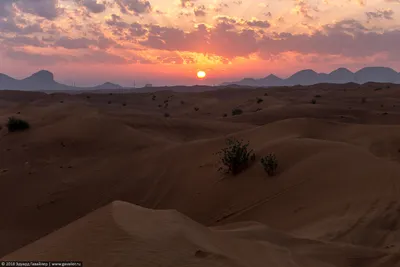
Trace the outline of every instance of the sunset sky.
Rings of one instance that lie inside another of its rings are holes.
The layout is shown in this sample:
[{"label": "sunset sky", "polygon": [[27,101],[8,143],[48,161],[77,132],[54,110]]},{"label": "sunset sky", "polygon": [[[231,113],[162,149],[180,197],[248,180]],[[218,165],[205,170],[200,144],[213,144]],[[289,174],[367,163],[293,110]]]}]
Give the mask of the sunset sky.
[{"label": "sunset sky", "polygon": [[[132,86],[135,80],[138,85],[149,82],[158,85],[206,83],[210,84],[250,77],[263,77],[272,73],[285,77],[301,69],[311,68],[320,72],[328,72],[342,66],[354,71],[365,66],[389,66],[400,72],[400,0],[187,0],[0,0],[0,72],[18,78],[23,78],[41,69],[46,69],[53,72],[57,81],[85,86],[111,81],[127,86]],[[195,77],[198,70],[206,70],[208,79],[200,81]]]}]

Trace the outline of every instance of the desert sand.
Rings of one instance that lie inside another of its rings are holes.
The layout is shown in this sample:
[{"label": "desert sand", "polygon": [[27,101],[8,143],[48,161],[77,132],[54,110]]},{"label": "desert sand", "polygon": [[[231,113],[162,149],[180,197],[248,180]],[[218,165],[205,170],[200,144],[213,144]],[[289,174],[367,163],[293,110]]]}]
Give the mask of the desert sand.
[{"label": "desert sand", "polygon": [[[373,267],[400,266],[400,85],[368,83],[361,86],[356,84],[335,85],[325,84],[277,88],[243,89],[238,88],[198,93],[179,93],[171,91],[132,94],[47,94],[34,92],[0,91],[0,217],[0,258],[11,260],[82,260],[85,266],[274,266]],[[225,176],[218,172],[218,157],[214,154],[222,148],[228,136],[248,141],[256,154],[256,162],[236,177]],[[268,177],[258,161],[268,153],[276,153],[279,164],[277,176]],[[30,121],[31,129],[23,132],[9,133],[4,125],[10,115]],[[232,116],[231,110],[240,107],[244,114]]]}]

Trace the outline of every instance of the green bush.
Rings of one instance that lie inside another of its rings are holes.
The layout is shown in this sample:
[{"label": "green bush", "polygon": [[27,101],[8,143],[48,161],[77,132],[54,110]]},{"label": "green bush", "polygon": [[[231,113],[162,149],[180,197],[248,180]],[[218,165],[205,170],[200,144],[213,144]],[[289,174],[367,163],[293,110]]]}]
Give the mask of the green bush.
[{"label": "green bush", "polygon": [[224,166],[219,169],[234,175],[238,174],[244,170],[248,167],[250,162],[255,160],[255,155],[252,150],[249,150],[249,143],[244,143],[243,140],[239,140],[232,138],[230,138],[225,141],[227,146],[220,151],[216,153],[220,158],[220,163]]},{"label": "green bush", "polygon": [[30,124],[26,121],[14,117],[10,117],[9,119],[8,117],[7,127],[9,132],[13,132],[26,130],[30,128]]},{"label": "green bush", "polygon": [[243,113],[243,110],[238,108],[236,108],[232,110],[232,116],[234,116],[239,115]]},{"label": "green bush", "polygon": [[278,162],[276,158],[275,154],[270,154],[262,158],[261,159],[261,164],[262,164],[265,171],[266,171],[269,176],[274,176],[276,173],[278,166]]}]

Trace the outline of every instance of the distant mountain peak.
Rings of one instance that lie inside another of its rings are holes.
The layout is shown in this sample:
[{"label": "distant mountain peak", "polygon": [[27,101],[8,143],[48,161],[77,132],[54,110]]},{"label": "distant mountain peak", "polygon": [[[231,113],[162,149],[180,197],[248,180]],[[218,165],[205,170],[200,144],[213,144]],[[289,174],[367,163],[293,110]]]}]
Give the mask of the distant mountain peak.
[{"label": "distant mountain peak", "polygon": [[271,74],[264,78],[265,79],[282,79],[277,76],[273,74]]},{"label": "distant mountain peak", "polygon": [[29,77],[26,79],[31,79],[43,81],[54,81],[54,76],[52,72],[45,70],[41,70],[33,74]]},{"label": "distant mountain peak", "polygon": [[106,82],[102,84],[95,87],[95,89],[121,89],[124,88],[120,85],[114,83],[108,82]]},{"label": "distant mountain peak", "polygon": [[340,68],[339,68],[331,72],[331,74],[334,73],[352,73],[351,71],[346,68],[342,67]]}]

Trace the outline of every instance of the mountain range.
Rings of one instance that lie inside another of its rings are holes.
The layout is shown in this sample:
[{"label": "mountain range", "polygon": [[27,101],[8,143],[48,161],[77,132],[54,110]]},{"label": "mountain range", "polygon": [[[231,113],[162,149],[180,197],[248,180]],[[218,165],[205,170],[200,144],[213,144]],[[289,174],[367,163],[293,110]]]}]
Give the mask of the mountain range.
[{"label": "mountain range", "polygon": [[24,79],[18,80],[4,74],[0,73],[0,90],[18,90],[41,91],[58,91],[81,90],[92,90],[115,89],[124,89],[120,85],[107,82],[101,85],[96,86],[92,87],[79,87],[71,86],[59,83],[54,80],[54,75],[49,71],[45,70],[41,70]]},{"label": "mountain range", "polygon": [[[302,70],[285,79],[276,76],[272,74],[264,78],[259,79],[249,78],[245,78],[239,81],[233,82],[225,82],[219,86],[247,86],[262,87],[283,86],[306,85],[311,85],[321,83],[332,83],[341,84],[353,82],[361,84],[369,82],[396,83],[400,83],[400,73],[388,67],[366,67],[354,73],[345,68],[340,68],[329,73],[318,73],[310,69]],[[54,80],[54,74],[46,70],[41,70],[24,79],[19,80],[11,77],[4,74],[0,73],[0,90],[18,90],[41,91],[88,91],[126,89],[120,85],[108,82],[94,87],[80,87],[65,85]],[[151,91],[156,89],[143,88],[147,91]],[[134,91],[141,91],[139,88]]]},{"label": "mountain range", "polygon": [[234,82],[226,82],[221,85],[223,86],[232,85],[265,87],[278,86],[310,85],[321,83],[330,83],[341,84],[353,82],[361,84],[369,82],[396,83],[400,83],[400,74],[391,68],[383,67],[365,67],[354,73],[345,68],[340,68],[335,70],[328,74],[326,73],[318,73],[310,69],[302,70],[292,75],[286,79],[283,79],[272,74],[264,78],[259,79],[247,78]]}]

